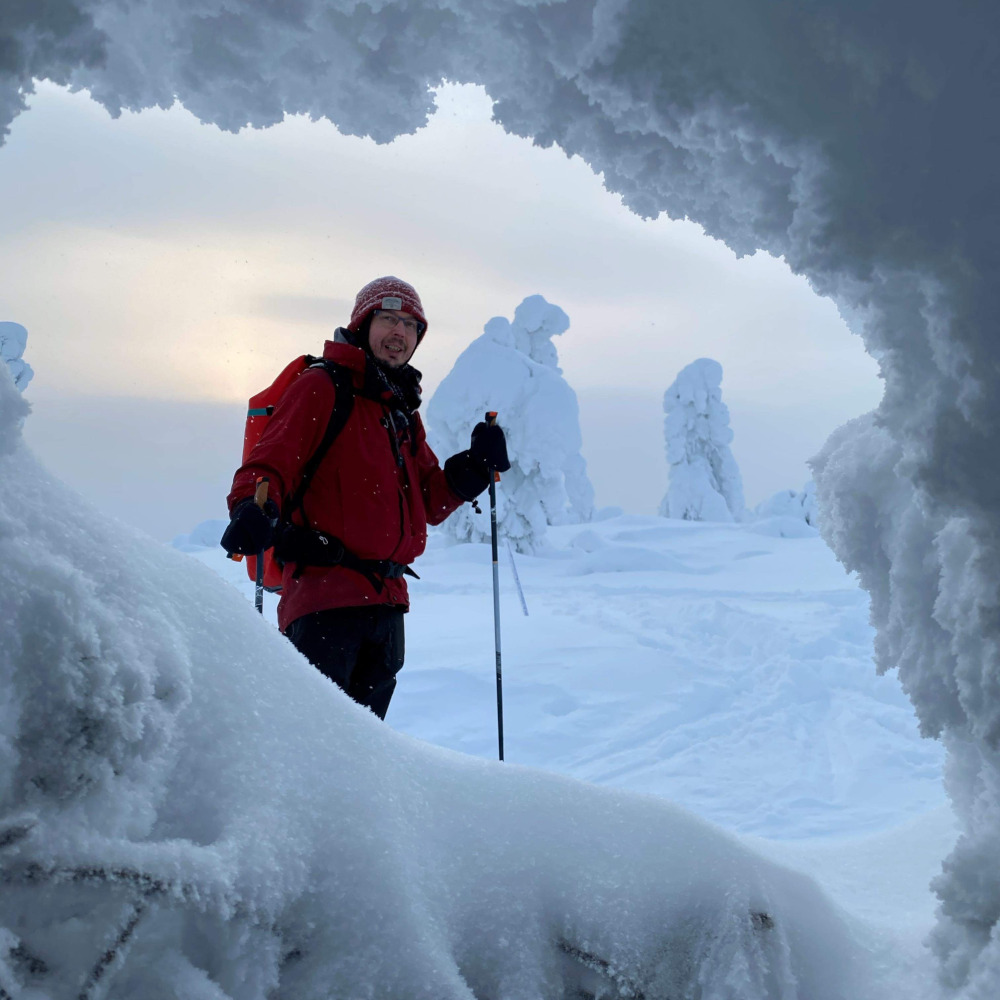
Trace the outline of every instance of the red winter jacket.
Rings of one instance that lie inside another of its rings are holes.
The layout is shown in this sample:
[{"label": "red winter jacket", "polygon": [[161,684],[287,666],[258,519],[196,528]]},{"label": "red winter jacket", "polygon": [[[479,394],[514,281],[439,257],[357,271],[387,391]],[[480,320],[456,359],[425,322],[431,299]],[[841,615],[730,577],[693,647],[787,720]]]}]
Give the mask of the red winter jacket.
[{"label": "red winter jacket", "polygon": [[[438,524],[464,502],[448,486],[443,472],[428,444],[420,417],[416,415],[417,441],[416,454],[408,441],[399,447],[405,466],[397,466],[388,431],[380,422],[389,410],[381,402],[357,394],[348,420],[321,462],[303,500],[309,526],[339,538],[346,548],[362,558],[409,564],[425,550],[427,524]],[[332,414],[336,389],[329,375],[322,369],[307,369],[285,392],[248,460],[236,473],[228,499],[229,507],[254,493],[257,476],[269,476],[269,497],[280,503],[295,492],[304,465],[318,448]],[[298,617],[320,610],[383,603],[408,607],[408,594],[405,578],[387,579],[380,594],[361,573],[342,567],[309,567],[295,580],[293,565],[285,565],[277,619],[282,632]],[[362,349],[346,344],[326,341],[323,356],[353,371],[356,389],[362,387],[367,356]]]}]

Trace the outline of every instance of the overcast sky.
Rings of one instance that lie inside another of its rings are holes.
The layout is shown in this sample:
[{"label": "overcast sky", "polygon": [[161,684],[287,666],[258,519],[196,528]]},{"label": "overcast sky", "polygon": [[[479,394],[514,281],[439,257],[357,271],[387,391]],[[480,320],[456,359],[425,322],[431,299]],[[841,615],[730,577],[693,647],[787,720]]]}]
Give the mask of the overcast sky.
[{"label": "overcast sky", "polygon": [[27,358],[36,370],[26,437],[51,468],[107,510],[166,539],[224,511],[223,498],[239,456],[244,402],[296,353],[317,351],[335,326],[346,321],[356,289],[376,275],[394,272],[417,286],[429,317],[430,331],[417,356],[428,397],[461,351],[493,315],[510,315],[525,296],[538,292],[567,311],[573,326],[556,341],[564,374],[579,395],[585,452],[599,503],[654,513],[666,486],[660,399],[679,369],[699,356],[713,357],[724,366],[723,394],[733,416],[734,447],[751,505],[782,488],[800,488],[809,475],[805,462],[838,424],[875,406],[882,392],[876,366],[828,303],[779,262],[763,255],[740,260],[689,222],[638,220],[582,162],[504,134],[490,119],[490,101],[476,88],[446,88],[429,127],[386,146],[339,135],[330,124],[297,118],[269,130],[229,134],[199,123],[182,108],[111,118],[85,95],[42,84],[0,152],[0,319],[21,322],[29,331]]}]

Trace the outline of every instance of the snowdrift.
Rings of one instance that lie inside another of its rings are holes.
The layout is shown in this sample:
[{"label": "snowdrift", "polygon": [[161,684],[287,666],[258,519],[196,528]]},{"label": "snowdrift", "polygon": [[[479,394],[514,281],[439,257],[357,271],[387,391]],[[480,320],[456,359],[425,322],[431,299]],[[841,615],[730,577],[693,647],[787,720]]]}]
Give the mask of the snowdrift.
[{"label": "snowdrift", "polygon": [[10,997],[276,998],[504,998],[594,996],[816,999],[849,996],[863,964],[849,933],[812,883],[756,856],[733,839],[661,800],[595,788],[537,771],[462,757],[393,732],[327,682],[231,588],[195,561],[105,519],[44,472],[18,439],[24,405],[5,367],[0,371],[0,603],[0,692],[0,879],[0,988]]}]

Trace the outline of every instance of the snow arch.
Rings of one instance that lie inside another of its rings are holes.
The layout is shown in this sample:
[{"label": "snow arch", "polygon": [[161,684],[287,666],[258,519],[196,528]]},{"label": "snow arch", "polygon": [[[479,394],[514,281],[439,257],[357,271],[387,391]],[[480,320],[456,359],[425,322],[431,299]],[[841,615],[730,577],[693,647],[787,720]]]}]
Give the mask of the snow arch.
[{"label": "snow arch", "polygon": [[881,363],[887,391],[878,411],[837,431],[817,464],[817,487],[827,537],[872,593],[880,669],[897,668],[927,734],[944,737],[953,758],[949,785],[966,832],[938,885],[943,907],[937,942],[947,980],[972,994],[1000,978],[1000,888],[971,890],[976,870],[996,870],[1000,823],[1000,597],[998,589],[1000,480],[994,453],[1000,421],[1000,368],[995,335],[998,213],[992,174],[998,128],[1000,9],[984,0],[944,7],[921,0],[855,0],[827,5],[748,0],[520,0],[393,0],[369,5],[350,0],[183,0],[169,5],[146,0],[57,0],[46,5],[7,5],[0,18],[0,124],[9,124],[36,76],[87,88],[112,111],[181,101],[195,113],[226,128],[274,123],[287,111],[328,117],[343,130],[387,141],[424,123],[431,103],[427,88],[444,78],[485,84],[504,128],[583,156],[637,213],[689,216],[739,252],[763,247],[808,277],[818,292],[832,297]]}]

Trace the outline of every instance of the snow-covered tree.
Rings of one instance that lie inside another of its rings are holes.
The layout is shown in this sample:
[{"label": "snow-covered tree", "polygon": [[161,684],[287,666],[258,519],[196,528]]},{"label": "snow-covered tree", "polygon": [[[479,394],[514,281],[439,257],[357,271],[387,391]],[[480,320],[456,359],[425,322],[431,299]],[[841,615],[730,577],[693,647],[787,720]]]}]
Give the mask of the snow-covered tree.
[{"label": "snow-covered tree", "polygon": [[[33,375],[33,370],[22,358],[27,338],[27,332],[24,327],[12,322],[0,322],[0,380],[11,379],[15,387],[22,393]],[[0,434],[0,456],[15,448],[23,421],[29,410],[27,402],[16,392],[0,392],[0,425],[6,425],[7,430]]]},{"label": "snow-covered tree", "polygon": [[0,325],[0,358],[7,366],[18,389],[23,392],[32,378],[34,373],[30,365],[22,359],[27,341],[27,330],[18,323],[3,321]]},{"label": "snow-covered tree", "polygon": [[[506,435],[512,467],[498,488],[498,522],[502,534],[524,553],[538,550],[549,524],[585,522],[593,516],[594,494],[580,450],[582,445],[577,397],[562,375],[552,337],[568,330],[570,321],[564,311],[536,294],[525,299],[516,309],[513,322],[498,316],[487,322],[483,334],[465,349],[428,404],[427,415],[431,442],[442,457],[468,447],[471,429],[491,410],[497,411]],[[468,505],[447,520],[445,530],[461,541],[487,539],[490,531],[489,518],[474,513]]]},{"label": "snow-covered tree", "polygon": [[702,358],[691,363],[682,370],[664,395],[666,453],[669,466],[669,486],[659,511],[662,516],[691,520],[722,521],[742,520],[745,510],[741,475],[729,446],[733,436],[729,423],[729,413],[721,395],[722,367],[716,360]]}]

